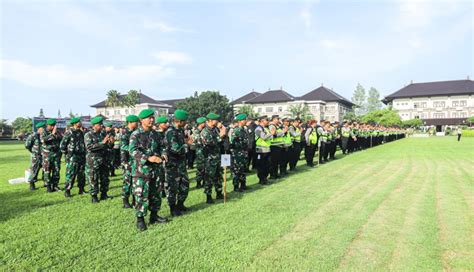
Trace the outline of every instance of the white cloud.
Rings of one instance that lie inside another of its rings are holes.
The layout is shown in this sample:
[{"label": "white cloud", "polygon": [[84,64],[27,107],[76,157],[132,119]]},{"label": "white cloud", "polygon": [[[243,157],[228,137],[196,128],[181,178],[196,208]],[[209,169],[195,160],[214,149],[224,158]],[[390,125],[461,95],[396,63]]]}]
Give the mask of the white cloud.
[{"label": "white cloud", "polygon": [[312,25],[312,11],[313,5],[319,2],[320,1],[306,1],[301,10],[299,14],[300,19],[302,20],[304,24],[306,29],[311,29]]},{"label": "white cloud", "polygon": [[181,52],[173,51],[159,51],[161,52],[154,53],[151,55],[155,58],[163,65],[176,64],[188,64],[192,63],[192,58],[185,53]]},{"label": "white cloud", "polygon": [[143,27],[146,29],[156,29],[160,31],[165,33],[178,32],[190,32],[192,31],[188,30],[173,26],[170,25],[161,21],[144,20]]},{"label": "white cloud", "polygon": [[157,65],[135,65],[123,67],[108,66],[96,67],[82,69],[60,65],[50,65],[38,66],[17,60],[6,60],[2,59],[0,62],[1,67],[0,74],[0,78],[19,82],[25,85],[45,89],[100,89],[116,87],[121,88],[141,86],[159,80],[172,76],[175,72],[173,68]]}]

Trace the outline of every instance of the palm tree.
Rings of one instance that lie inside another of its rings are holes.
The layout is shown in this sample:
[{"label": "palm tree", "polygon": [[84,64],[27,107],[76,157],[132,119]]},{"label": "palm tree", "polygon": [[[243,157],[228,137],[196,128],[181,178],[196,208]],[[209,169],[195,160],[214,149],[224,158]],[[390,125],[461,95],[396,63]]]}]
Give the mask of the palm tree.
[{"label": "palm tree", "polygon": [[124,105],[128,107],[132,107],[132,108],[136,106],[136,104],[138,104],[140,100],[140,92],[136,90],[130,90],[127,94],[125,98]]},{"label": "palm tree", "polygon": [[290,105],[289,110],[293,118],[300,118],[304,120],[305,120],[312,117],[312,115],[310,112],[308,105],[303,103],[299,103],[299,104]]},{"label": "palm tree", "polygon": [[105,106],[114,108],[119,105],[122,105],[121,94],[116,90],[109,90],[107,93],[107,97],[105,102]]}]

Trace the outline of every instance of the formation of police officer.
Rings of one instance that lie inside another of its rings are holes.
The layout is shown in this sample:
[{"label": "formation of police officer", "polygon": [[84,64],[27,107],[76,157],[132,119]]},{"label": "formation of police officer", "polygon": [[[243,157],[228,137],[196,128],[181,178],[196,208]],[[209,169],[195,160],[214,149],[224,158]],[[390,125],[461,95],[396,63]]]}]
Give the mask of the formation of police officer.
[{"label": "formation of police officer", "polygon": [[[155,112],[149,108],[140,112],[138,116],[130,115],[126,117],[125,127],[121,131],[114,129],[110,122],[105,123],[102,115],[91,119],[91,127],[86,134],[79,118],[72,118],[69,123],[70,127],[62,137],[58,132],[54,118],[36,124],[37,131],[27,138],[25,146],[31,153],[31,173],[29,179],[30,189],[34,190],[40,168],[44,171],[44,181],[48,192],[58,191],[59,173],[61,156],[64,155],[66,165],[65,196],[70,197],[76,179],[79,194],[85,194],[85,180],[87,180],[92,202],[97,203],[108,199],[109,177],[117,166],[114,162],[119,145],[120,159],[123,172],[122,199],[124,208],[134,208],[137,221],[137,230],[147,230],[146,215],[150,214],[148,224],[165,223],[169,220],[158,215],[161,208],[162,198],[166,198],[172,216],[180,216],[191,209],[184,205],[189,193],[190,181],[186,169],[196,167],[196,188],[203,188],[207,204],[214,204],[216,199],[223,199],[223,173],[221,165],[221,154],[230,154],[233,190],[239,193],[244,192],[247,188],[246,174],[249,170],[250,164],[256,170],[260,185],[269,185],[271,180],[276,180],[295,170],[303,149],[307,167],[314,167],[314,158],[320,165],[336,158],[335,154],[338,147],[345,154],[372,147],[388,142],[403,138],[405,134],[399,129],[377,125],[343,122],[341,126],[337,123],[321,120],[304,122],[298,118],[281,118],[277,116],[262,116],[251,120],[246,114],[238,114],[227,128],[220,121],[221,116],[212,112],[195,120],[195,127],[187,126],[188,112],[177,109],[172,117],[160,116],[155,119]],[[189,165],[188,154],[192,148],[194,154],[193,165]]]}]

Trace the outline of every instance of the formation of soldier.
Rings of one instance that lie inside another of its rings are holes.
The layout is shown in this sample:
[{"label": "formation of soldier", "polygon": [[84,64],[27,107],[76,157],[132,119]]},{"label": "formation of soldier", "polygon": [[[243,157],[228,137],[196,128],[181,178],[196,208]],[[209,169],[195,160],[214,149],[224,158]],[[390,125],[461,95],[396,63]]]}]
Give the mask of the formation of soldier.
[{"label": "formation of soldier", "polygon": [[71,197],[71,191],[76,180],[80,195],[86,193],[84,181],[88,181],[92,204],[109,199],[109,176],[115,176],[115,170],[120,163],[123,173],[122,199],[124,208],[134,208],[137,221],[137,229],[147,230],[145,218],[150,212],[149,224],[165,223],[169,220],[158,215],[163,198],[167,200],[171,216],[180,216],[191,209],[184,205],[191,187],[187,170],[196,166],[196,188],[204,188],[206,203],[212,204],[218,199],[223,199],[223,173],[221,165],[221,154],[230,154],[233,190],[240,193],[247,190],[246,173],[256,168],[260,185],[269,185],[272,181],[288,175],[289,171],[295,171],[302,151],[308,167],[314,167],[314,156],[320,165],[335,159],[338,146],[344,155],[402,138],[406,133],[397,128],[347,122],[337,123],[323,120],[303,122],[299,119],[261,116],[251,120],[246,114],[238,114],[226,128],[220,121],[220,116],[212,112],[195,120],[195,127],[188,125],[188,112],[177,109],[169,120],[166,116],[155,117],[155,111],[145,108],[138,116],[130,115],[126,117],[125,127],[118,129],[100,115],[91,119],[91,127],[88,131],[84,129],[79,118],[71,118],[68,129],[62,136],[57,130],[54,118],[36,124],[37,131],[28,137],[25,144],[31,155],[30,189],[34,190],[41,167],[44,174],[43,179],[48,192],[60,191],[58,187],[61,157],[64,156],[66,164],[65,197]]}]

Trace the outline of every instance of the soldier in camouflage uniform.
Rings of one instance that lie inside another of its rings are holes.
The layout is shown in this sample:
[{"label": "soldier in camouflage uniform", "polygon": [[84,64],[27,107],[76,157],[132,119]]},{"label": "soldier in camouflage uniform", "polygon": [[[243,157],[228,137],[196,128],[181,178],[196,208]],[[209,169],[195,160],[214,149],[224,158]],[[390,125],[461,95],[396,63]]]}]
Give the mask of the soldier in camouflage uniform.
[{"label": "soldier in camouflage uniform", "polygon": [[245,173],[247,168],[248,158],[248,150],[249,136],[247,131],[245,127],[247,115],[245,114],[238,114],[235,119],[238,121],[238,125],[233,129],[231,137],[231,151],[232,163],[233,181],[234,191],[243,192],[246,188],[246,177]]},{"label": "soldier in camouflage uniform", "polygon": [[42,165],[44,173],[44,179],[47,188],[47,192],[53,192],[59,190],[58,185],[60,176],[59,175],[59,163],[58,159],[60,150],[59,149],[59,144],[60,138],[58,133],[56,130],[56,119],[48,119],[46,128],[40,136],[41,144]]},{"label": "soldier in camouflage uniform", "polygon": [[42,166],[41,147],[40,135],[43,133],[44,127],[47,124],[44,122],[40,122],[36,124],[37,132],[34,132],[29,135],[25,142],[25,146],[31,154],[30,175],[28,181],[30,185],[30,190],[35,190],[35,182],[37,181],[37,177]]},{"label": "soldier in camouflage uniform", "polygon": [[[161,116],[156,119],[156,126],[157,124],[156,130],[154,135],[156,135],[157,141],[162,148],[164,147],[164,142],[165,134],[169,127],[168,118],[164,116]],[[161,197],[166,199],[165,182],[166,178],[165,173],[165,169],[164,164],[159,164],[157,170],[157,176],[159,180],[159,192],[161,192]],[[162,149],[161,152],[163,151]]]},{"label": "soldier in camouflage uniform", "polygon": [[108,136],[111,140],[106,145],[105,153],[106,153],[105,157],[107,168],[108,166],[108,175],[113,176],[115,176],[114,159],[114,154],[113,150],[115,139],[115,132],[113,128],[113,123],[111,122],[105,122],[104,125],[105,129],[102,131],[103,137],[104,137]]},{"label": "soldier in camouflage uniform", "polygon": [[105,200],[108,198],[107,194],[109,187],[108,167],[106,158],[107,154],[107,147],[114,140],[111,137],[102,133],[102,123],[103,119],[100,115],[91,119],[92,130],[86,133],[84,137],[87,152],[86,155],[86,168],[85,166],[86,175],[90,188],[90,193],[92,198],[92,202],[95,203],[99,202],[97,195],[100,190],[101,193],[100,200]]},{"label": "soldier in camouflage uniform", "polygon": [[201,139],[204,149],[204,154],[206,158],[205,169],[205,188],[204,192],[207,198],[207,203],[211,204],[215,202],[212,198],[212,187],[214,186],[216,193],[216,199],[223,199],[222,188],[222,183],[219,177],[220,173],[220,143],[226,134],[226,129],[222,126],[220,130],[217,131],[215,128],[217,124],[220,117],[218,114],[213,113],[209,113],[206,117],[208,119],[206,123],[206,127],[202,130],[201,135]]},{"label": "soldier in camouflage uniform", "polygon": [[60,148],[66,159],[66,170],[65,193],[65,197],[71,197],[70,191],[74,185],[74,181],[77,177],[79,192],[80,195],[84,193],[85,179],[84,173],[85,165],[85,155],[86,151],[84,141],[84,134],[82,130],[82,126],[80,118],[76,117],[70,120],[70,124],[72,127],[65,133],[60,145]]},{"label": "soldier in camouflage uniform", "polygon": [[189,193],[189,180],[186,167],[186,154],[188,147],[185,141],[185,137],[183,127],[185,126],[188,115],[186,111],[180,110],[175,110],[173,124],[165,133],[163,155],[167,159],[165,168],[166,170],[166,183],[165,183],[167,198],[172,216],[178,216],[182,215],[182,212],[189,209],[183,205]]},{"label": "soldier in camouflage uniform", "polygon": [[205,173],[205,159],[204,151],[202,143],[200,139],[200,134],[202,130],[203,130],[205,126],[206,118],[204,117],[199,117],[201,118],[197,118],[196,123],[197,121],[197,126],[192,135],[193,139],[193,144],[195,145],[196,149],[195,148],[196,156],[195,162],[196,164],[196,188],[202,188],[203,186],[204,177]]},{"label": "soldier in camouflage uniform", "polygon": [[138,116],[134,115],[130,115],[126,117],[127,127],[124,132],[121,136],[121,144],[120,153],[121,161],[123,172],[123,183],[122,190],[123,208],[131,208],[129,201],[130,196],[132,191],[131,157],[129,151],[129,145],[130,137],[133,131],[137,129],[139,120]]},{"label": "soldier in camouflage uniform", "polygon": [[157,215],[161,205],[161,198],[158,191],[159,181],[156,175],[158,166],[165,159],[161,157],[161,148],[160,144],[157,140],[153,127],[155,119],[153,109],[145,109],[140,112],[139,117],[142,126],[135,130],[130,137],[129,147],[130,155],[132,159],[132,172],[133,184],[132,189],[135,200],[135,206],[137,221],[137,226],[138,230],[142,231],[147,229],[144,218],[150,209],[150,224],[161,223],[167,222],[168,220]]}]

